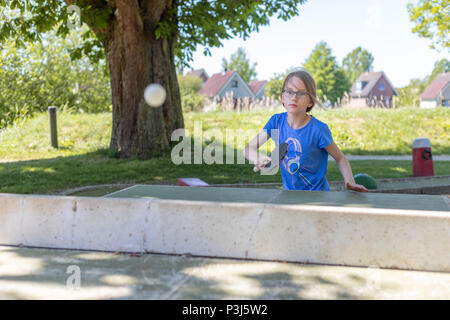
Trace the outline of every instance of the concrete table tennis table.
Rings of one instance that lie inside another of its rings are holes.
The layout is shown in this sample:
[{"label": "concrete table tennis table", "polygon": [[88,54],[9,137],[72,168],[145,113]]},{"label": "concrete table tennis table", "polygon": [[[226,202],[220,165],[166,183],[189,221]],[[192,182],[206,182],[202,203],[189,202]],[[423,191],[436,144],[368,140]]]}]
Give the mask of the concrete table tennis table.
[{"label": "concrete table tennis table", "polygon": [[315,192],[268,189],[210,187],[191,187],[137,185],[100,198],[78,197],[0,194],[0,245],[19,245],[50,248],[191,255],[196,256],[278,261],[351,266],[372,266],[407,270],[450,271],[450,210],[448,197],[436,195],[415,195],[344,192]]}]

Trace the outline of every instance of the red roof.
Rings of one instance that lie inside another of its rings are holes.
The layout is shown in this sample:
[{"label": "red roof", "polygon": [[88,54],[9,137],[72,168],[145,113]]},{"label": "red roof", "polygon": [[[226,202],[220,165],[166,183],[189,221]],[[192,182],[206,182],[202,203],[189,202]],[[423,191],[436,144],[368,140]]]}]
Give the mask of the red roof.
[{"label": "red roof", "polygon": [[217,96],[218,92],[219,92],[236,71],[228,71],[221,73],[217,73],[211,76],[204,84],[200,90],[199,93],[211,97]]},{"label": "red roof", "polygon": [[446,72],[448,73],[443,73],[438,75],[425,90],[421,95],[420,98],[423,99],[435,99],[440,94],[442,90],[450,81],[450,72]]},{"label": "red roof", "polygon": [[259,90],[265,85],[266,81],[261,81],[253,80],[249,82],[248,85],[254,94],[256,95]]}]

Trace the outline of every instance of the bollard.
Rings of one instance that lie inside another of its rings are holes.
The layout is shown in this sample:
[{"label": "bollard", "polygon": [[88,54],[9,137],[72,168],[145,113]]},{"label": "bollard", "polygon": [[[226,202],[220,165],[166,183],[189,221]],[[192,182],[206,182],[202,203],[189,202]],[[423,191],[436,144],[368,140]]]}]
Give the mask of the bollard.
[{"label": "bollard", "polygon": [[50,106],[49,108],[48,106],[49,119],[50,125],[51,143],[52,147],[57,148],[58,148],[57,133],[57,128],[56,111],[56,107],[52,106]]},{"label": "bollard", "polygon": [[431,148],[431,144],[428,138],[418,138],[414,139],[412,149],[412,155],[413,175],[414,177],[429,176],[434,176],[433,162]]}]

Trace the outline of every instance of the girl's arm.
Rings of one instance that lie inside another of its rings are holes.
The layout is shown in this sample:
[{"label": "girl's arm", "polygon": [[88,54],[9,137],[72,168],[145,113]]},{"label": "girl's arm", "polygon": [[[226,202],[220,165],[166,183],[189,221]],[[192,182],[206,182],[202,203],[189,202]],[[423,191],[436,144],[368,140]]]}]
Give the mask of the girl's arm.
[{"label": "girl's arm", "polygon": [[363,186],[355,183],[350,165],[347,159],[334,142],[333,142],[328,146],[324,148],[336,161],[339,169],[344,179],[345,184],[347,189],[360,192],[368,192],[368,190]]},{"label": "girl's arm", "polygon": [[254,163],[256,168],[261,171],[267,162],[271,161],[271,158],[258,152],[259,147],[266,143],[270,136],[263,129],[256,137],[252,139],[249,143],[244,149],[243,153],[245,158]]}]

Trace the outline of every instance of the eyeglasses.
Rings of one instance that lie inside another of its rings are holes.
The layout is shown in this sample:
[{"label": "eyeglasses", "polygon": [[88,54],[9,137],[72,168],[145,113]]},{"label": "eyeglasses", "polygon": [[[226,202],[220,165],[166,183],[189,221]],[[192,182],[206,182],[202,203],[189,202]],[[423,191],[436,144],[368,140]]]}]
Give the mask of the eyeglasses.
[{"label": "eyeglasses", "polygon": [[309,95],[309,92],[299,91],[297,92],[289,90],[282,90],[282,92],[286,97],[291,98],[295,96],[300,99],[301,98],[304,96]]}]

